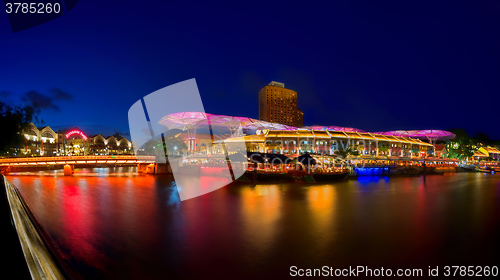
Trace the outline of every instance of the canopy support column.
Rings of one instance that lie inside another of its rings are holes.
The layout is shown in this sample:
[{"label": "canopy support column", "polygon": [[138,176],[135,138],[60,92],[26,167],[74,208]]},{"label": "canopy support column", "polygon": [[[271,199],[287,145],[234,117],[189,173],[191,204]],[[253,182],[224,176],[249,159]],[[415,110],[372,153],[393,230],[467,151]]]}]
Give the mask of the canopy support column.
[{"label": "canopy support column", "polygon": [[197,124],[188,124],[190,125],[186,125],[188,133],[188,151],[195,151],[196,143],[196,138]]},{"label": "canopy support column", "polygon": [[297,143],[295,145],[297,151],[297,155],[301,156],[300,155],[300,150],[299,137],[297,137]]}]

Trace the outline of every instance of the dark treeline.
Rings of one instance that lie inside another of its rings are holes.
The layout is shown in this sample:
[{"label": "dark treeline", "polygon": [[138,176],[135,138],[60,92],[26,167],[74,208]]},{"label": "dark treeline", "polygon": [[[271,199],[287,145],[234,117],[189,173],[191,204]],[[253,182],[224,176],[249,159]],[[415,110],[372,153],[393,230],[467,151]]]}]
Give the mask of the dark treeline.
[{"label": "dark treeline", "polygon": [[41,112],[30,106],[20,107],[22,106],[11,106],[1,101],[0,102],[0,127],[1,131],[0,142],[0,155],[5,155],[12,148],[19,147],[23,140],[22,134],[20,133],[25,126],[29,123],[33,121],[38,122],[38,114]]},{"label": "dark treeline", "polygon": [[454,158],[463,159],[472,157],[475,151],[482,147],[493,146],[500,146],[500,141],[491,139],[488,134],[480,132],[473,135],[474,136],[469,135],[465,129],[448,129],[447,131],[454,133],[456,137],[446,142],[446,146],[450,157]]}]

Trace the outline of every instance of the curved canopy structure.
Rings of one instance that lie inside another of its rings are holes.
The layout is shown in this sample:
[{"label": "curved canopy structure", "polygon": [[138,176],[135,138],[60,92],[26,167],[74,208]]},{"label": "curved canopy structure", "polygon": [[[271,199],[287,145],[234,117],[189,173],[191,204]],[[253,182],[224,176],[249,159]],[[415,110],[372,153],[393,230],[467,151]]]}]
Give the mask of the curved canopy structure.
[{"label": "curved canopy structure", "polygon": [[378,132],[374,133],[377,134],[395,136],[408,137],[428,140],[432,142],[438,141],[444,141],[449,140],[455,138],[456,135],[450,132],[441,130],[407,130],[409,131],[403,130],[396,130],[398,131]]},{"label": "curved canopy structure", "polygon": [[[214,114],[199,112],[180,112],[167,115],[160,120],[159,123],[165,126],[169,129],[176,129],[187,130],[195,126],[206,125],[227,127],[230,129],[236,129],[240,127],[244,129],[255,130],[296,130],[300,128],[281,124],[269,122],[246,117],[240,117]],[[347,127],[333,126],[306,126],[302,129],[332,131],[359,132],[366,132],[360,129]]]},{"label": "curved canopy structure", "polygon": [[[165,126],[169,129],[178,129],[191,131],[202,125],[227,127],[234,134],[236,130],[240,129],[257,130],[289,130],[294,131],[303,129],[317,131],[359,132],[364,133],[365,131],[355,128],[335,126],[306,126],[302,128],[264,121],[246,117],[240,117],[214,114],[199,112],[180,112],[164,116],[158,123]],[[455,138],[455,134],[447,131],[439,130],[396,130],[398,131],[378,132],[371,133],[381,135],[421,139],[430,141],[431,143],[437,141],[444,141]]]},{"label": "curved canopy structure", "polygon": [[199,112],[181,112],[167,115],[160,120],[159,123],[165,126],[169,129],[176,129],[174,128],[185,130],[195,126],[205,125],[216,126],[222,126],[227,127],[231,130],[241,128],[253,130],[262,130],[266,129],[273,130],[296,130],[296,127],[275,123],[268,122],[246,117],[240,117],[221,115]]},{"label": "curved canopy structure", "polygon": [[313,130],[332,131],[336,131],[355,132],[365,132],[365,131],[360,129],[347,127],[333,126],[320,126],[317,125],[313,126],[306,126],[302,128]]}]

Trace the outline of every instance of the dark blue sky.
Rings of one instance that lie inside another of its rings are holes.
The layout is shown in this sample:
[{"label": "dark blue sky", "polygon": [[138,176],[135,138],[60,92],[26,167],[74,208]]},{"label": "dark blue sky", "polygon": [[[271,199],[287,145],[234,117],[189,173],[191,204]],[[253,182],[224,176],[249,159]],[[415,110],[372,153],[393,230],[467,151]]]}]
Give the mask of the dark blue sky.
[{"label": "dark blue sky", "polygon": [[482,131],[499,140],[498,109],[500,102],[500,2],[491,0],[473,1],[327,1],[274,2],[236,1],[222,4],[190,1],[82,1],[70,12],[46,24],[17,33],[12,33],[5,13],[0,14],[0,99],[18,102],[38,100],[42,107],[42,117],[49,126],[94,126],[104,134],[128,131],[127,113],[130,106],[140,98],[163,87],[195,77],[207,112],[258,118],[257,91],[272,80],[284,82],[286,86],[298,92],[299,106],[305,113],[305,125],[332,125],[356,127],[368,131],[379,131],[399,129],[431,129],[466,128],[471,134]]}]

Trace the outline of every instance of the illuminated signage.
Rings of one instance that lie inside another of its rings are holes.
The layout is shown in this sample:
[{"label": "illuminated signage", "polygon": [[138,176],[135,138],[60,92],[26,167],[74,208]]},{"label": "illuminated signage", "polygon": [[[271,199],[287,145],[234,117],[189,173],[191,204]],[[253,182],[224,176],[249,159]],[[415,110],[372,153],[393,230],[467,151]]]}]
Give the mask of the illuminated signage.
[{"label": "illuminated signage", "polygon": [[84,133],[78,130],[73,130],[69,132],[65,135],[66,138],[70,138],[69,137],[76,134],[81,136],[84,140],[87,140],[87,137],[83,134]]}]

